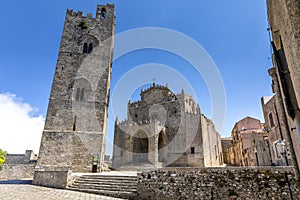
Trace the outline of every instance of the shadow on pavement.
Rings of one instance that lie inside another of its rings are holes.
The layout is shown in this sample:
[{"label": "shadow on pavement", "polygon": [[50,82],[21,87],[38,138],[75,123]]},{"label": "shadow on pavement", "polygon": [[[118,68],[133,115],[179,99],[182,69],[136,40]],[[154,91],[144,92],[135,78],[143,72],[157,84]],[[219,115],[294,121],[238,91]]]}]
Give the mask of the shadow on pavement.
[{"label": "shadow on pavement", "polygon": [[32,184],[32,180],[0,180],[0,184]]}]

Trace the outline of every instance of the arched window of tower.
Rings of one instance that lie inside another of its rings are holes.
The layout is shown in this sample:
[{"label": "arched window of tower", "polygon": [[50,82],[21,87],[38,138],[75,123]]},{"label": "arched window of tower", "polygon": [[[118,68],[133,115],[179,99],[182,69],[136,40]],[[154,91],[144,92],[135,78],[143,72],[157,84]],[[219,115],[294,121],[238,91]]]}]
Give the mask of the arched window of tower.
[{"label": "arched window of tower", "polygon": [[101,19],[105,19],[106,17],[106,10],[107,9],[103,8],[102,7],[100,17]]}]

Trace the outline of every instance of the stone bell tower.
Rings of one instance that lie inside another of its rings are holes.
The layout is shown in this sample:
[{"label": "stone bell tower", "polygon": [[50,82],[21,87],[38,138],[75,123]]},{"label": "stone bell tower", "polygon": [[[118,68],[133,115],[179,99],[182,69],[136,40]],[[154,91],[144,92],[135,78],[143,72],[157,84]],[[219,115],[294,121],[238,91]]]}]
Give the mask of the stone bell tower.
[{"label": "stone bell tower", "polygon": [[50,96],[48,108],[44,130],[42,136],[37,166],[41,170],[71,170],[74,172],[86,172],[101,171],[104,159],[109,96],[113,50],[114,22],[115,17],[114,12],[114,5],[109,4],[105,5],[98,5],[95,18],[90,14],[85,15],[81,12],[76,12],[67,9],[65,21],[55,73]]}]

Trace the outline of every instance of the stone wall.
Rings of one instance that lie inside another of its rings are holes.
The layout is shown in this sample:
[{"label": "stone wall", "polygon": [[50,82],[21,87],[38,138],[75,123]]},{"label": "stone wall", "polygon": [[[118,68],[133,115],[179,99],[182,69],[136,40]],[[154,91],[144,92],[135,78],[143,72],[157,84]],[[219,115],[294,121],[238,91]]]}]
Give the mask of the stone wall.
[{"label": "stone wall", "polygon": [[35,164],[20,164],[16,165],[10,164],[6,164],[2,166],[2,170],[0,170],[0,180],[15,180],[28,179],[32,179],[33,177],[34,172]]},{"label": "stone wall", "polygon": [[300,199],[299,183],[295,178],[293,167],[278,168],[264,167],[259,168],[167,168],[148,172],[138,173],[138,199],[214,199],[291,199],[291,195],[295,199]]},{"label": "stone wall", "polygon": [[[284,55],[286,59],[287,69],[288,73],[283,74],[278,72],[282,72],[282,70],[277,70],[277,72],[278,76],[280,73],[279,80],[280,90],[282,97],[287,103],[289,100],[293,108],[290,109],[290,112],[286,112],[287,116],[290,113],[294,113],[295,116],[292,117],[295,123],[295,126],[291,127],[290,126],[292,143],[295,153],[299,171],[300,169],[300,147],[299,143],[300,129],[300,113],[299,109],[300,101],[300,72],[299,68],[300,62],[300,16],[300,0],[267,0],[268,15],[272,37],[276,47],[276,50],[284,50]],[[273,61],[274,65],[278,69],[278,63]],[[289,85],[288,87],[284,87],[284,83]],[[285,102],[285,110],[287,110],[287,106]]]},{"label": "stone wall", "polygon": [[80,132],[66,132],[62,133],[54,132],[50,132],[44,131],[41,143],[40,150],[39,159],[37,165],[40,169],[46,171],[54,169],[55,170],[71,170],[75,172],[92,172],[92,161],[93,155],[100,155],[101,144],[103,140],[103,134],[95,133],[90,133],[88,134]]},{"label": "stone wall", "polygon": [[32,150],[26,150],[25,154],[8,154],[6,155],[5,164],[24,164],[35,163],[37,159],[37,157]]},{"label": "stone wall", "polygon": [[[277,69],[273,68],[268,71],[273,73],[273,78],[272,76],[273,81],[272,85],[273,91],[275,95],[271,97],[265,97],[261,98],[262,105],[265,122],[265,126],[268,131],[268,138],[271,157],[272,163],[278,166],[286,165],[286,164],[280,153],[276,148],[276,144],[277,144],[279,140],[285,140],[288,161],[288,165],[293,165],[291,158],[290,152],[291,142],[288,136],[289,132],[289,127],[295,126],[293,121],[290,119],[288,120],[285,114],[280,92],[278,87],[278,83],[277,76],[274,76]],[[288,122],[288,124],[285,123]]]},{"label": "stone wall", "polygon": [[201,117],[202,140],[203,150],[204,166],[207,167],[215,167],[219,166],[223,164],[221,140],[220,134],[216,131],[213,122],[206,117],[202,114]]},{"label": "stone wall", "polygon": [[35,171],[34,176],[33,184],[36,185],[50,187],[62,189],[65,189],[68,185],[72,183],[72,178],[71,174],[72,174],[70,170],[68,171]]},{"label": "stone wall", "polygon": [[231,145],[232,147],[232,138],[230,137],[228,138],[223,138],[222,137],[221,142],[223,157],[223,162],[227,164],[230,163],[230,153],[229,149]]}]

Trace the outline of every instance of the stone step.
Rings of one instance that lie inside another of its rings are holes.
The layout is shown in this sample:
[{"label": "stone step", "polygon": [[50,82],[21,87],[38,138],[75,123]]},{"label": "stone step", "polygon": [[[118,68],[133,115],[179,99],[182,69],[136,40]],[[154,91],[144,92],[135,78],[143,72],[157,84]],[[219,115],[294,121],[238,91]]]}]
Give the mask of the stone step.
[{"label": "stone step", "polygon": [[79,179],[81,180],[77,180],[73,183],[76,184],[87,184],[85,183],[89,184],[102,185],[107,185],[124,186],[136,186],[136,181],[132,182],[126,181],[120,182],[122,181],[118,182],[117,182],[113,180],[102,181],[96,180],[88,180],[90,181],[83,180]]},{"label": "stone step", "polygon": [[92,181],[90,180],[99,181],[108,181],[108,182],[110,181],[123,182],[121,181],[126,182],[136,182],[137,180],[137,178],[133,179],[124,179],[118,178],[120,179],[114,178],[109,178],[105,179],[101,178],[103,179],[99,178],[89,178],[79,177],[81,178],[77,178],[77,180]]},{"label": "stone step", "polygon": [[85,182],[87,183],[73,183],[72,186],[75,187],[89,187],[106,188],[119,188],[123,190],[126,189],[136,189],[137,187],[136,183],[135,185],[131,184],[133,185],[125,185],[127,184],[122,185],[106,184],[101,184],[89,183]]},{"label": "stone step", "polygon": [[68,187],[68,189],[76,191],[85,192],[104,195],[109,196],[121,198],[125,198],[127,199],[136,196],[137,184],[137,176],[135,175],[117,175],[113,174],[109,175],[103,175],[99,174],[95,175],[90,175],[84,174],[80,176],[74,176],[75,179],[72,185]]},{"label": "stone step", "polygon": [[124,189],[108,188],[102,187],[104,188],[94,187],[90,187],[92,186],[87,187],[79,186],[72,186],[67,189],[78,190],[76,189],[80,190],[84,190],[85,189],[99,191],[97,190],[102,191],[114,192],[118,192],[122,193],[124,192],[131,193],[135,193],[136,191],[136,189]]},{"label": "stone step", "polygon": [[127,199],[131,199],[137,196],[136,190],[135,192],[118,191],[99,190],[97,189],[90,189],[72,188],[67,188],[74,191],[76,191],[90,193],[113,197]]},{"label": "stone step", "polygon": [[84,176],[80,176],[81,179],[85,179],[90,180],[90,179],[95,180],[99,180],[97,179],[102,180],[123,180],[136,181],[137,179],[137,177],[135,176],[123,176],[125,177],[121,176],[98,176],[100,175],[95,176],[89,175],[91,176],[85,175]]},{"label": "stone step", "polygon": [[129,179],[131,180],[127,179],[113,179],[111,178],[107,179],[91,178],[78,178],[75,180],[88,181],[102,181],[113,182],[111,181],[120,182],[128,182],[133,183],[137,181],[136,177],[135,179]]}]

